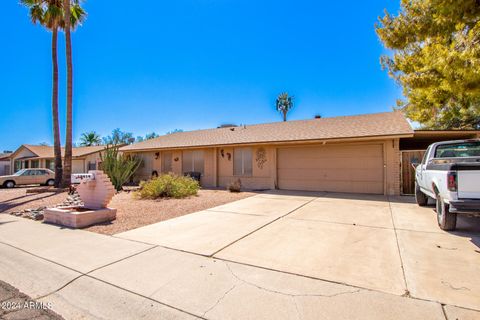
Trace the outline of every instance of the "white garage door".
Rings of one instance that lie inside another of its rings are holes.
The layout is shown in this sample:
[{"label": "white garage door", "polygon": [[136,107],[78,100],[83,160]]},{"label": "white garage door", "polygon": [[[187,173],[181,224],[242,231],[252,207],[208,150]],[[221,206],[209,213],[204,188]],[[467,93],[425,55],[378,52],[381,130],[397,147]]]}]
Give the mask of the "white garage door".
[{"label": "white garage door", "polygon": [[329,145],[302,147],[279,148],[277,160],[279,188],[287,190],[299,190],[341,192],[384,194],[383,148],[381,144],[368,145]]}]

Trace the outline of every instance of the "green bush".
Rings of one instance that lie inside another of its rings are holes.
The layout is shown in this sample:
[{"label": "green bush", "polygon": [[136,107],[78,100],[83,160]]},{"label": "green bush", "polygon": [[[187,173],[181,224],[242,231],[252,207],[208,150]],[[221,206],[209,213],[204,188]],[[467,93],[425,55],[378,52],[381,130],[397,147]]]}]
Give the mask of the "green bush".
[{"label": "green bush", "polygon": [[180,176],[170,173],[168,174],[164,174],[148,181],[142,181],[140,184],[140,188],[137,192],[137,197],[144,199],[155,199],[163,197],[180,198],[196,195],[200,187],[197,181],[189,177]]}]

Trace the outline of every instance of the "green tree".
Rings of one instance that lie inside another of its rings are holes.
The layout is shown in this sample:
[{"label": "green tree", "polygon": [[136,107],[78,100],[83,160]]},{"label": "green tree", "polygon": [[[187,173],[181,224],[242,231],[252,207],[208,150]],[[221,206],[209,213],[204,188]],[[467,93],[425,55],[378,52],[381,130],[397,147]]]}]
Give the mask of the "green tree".
[{"label": "green tree", "polygon": [[72,159],[72,149],[73,143],[72,139],[73,113],[73,106],[72,102],[73,96],[73,68],[72,55],[71,30],[74,29],[85,19],[86,15],[85,11],[81,8],[79,0],[63,0],[64,26],[66,50],[67,80],[67,92],[66,115],[66,130],[65,143],[64,162],[62,184],[65,187],[71,185]]},{"label": "green tree", "polygon": [[182,129],[174,129],[172,130],[167,132],[166,135],[173,134],[173,133],[177,133],[184,132],[184,130]]},{"label": "green tree", "polygon": [[100,154],[102,162],[101,166],[103,171],[108,175],[112,183],[117,191],[121,190],[122,186],[131,178],[139,167],[142,161],[141,159],[133,155],[126,155],[119,152],[119,146],[114,146],[110,147],[107,147],[104,152]]},{"label": "green tree", "polygon": [[276,100],[276,108],[283,116],[283,121],[287,121],[287,113],[293,108],[294,104],[293,102],[294,98],[293,96],[289,96],[287,92],[279,94],[279,95]]},{"label": "green tree", "polygon": [[98,134],[94,131],[90,131],[92,132],[87,132],[82,134],[80,140],[80,145],[83,146],[93,146],[100,145],[102,141],[102,140],[99,134]]},{"label": "green tree", "polygon": [[134,142],[135,142],[135,138],[133,137],[133,133],[129,132],[125,132],[117,128],[112,131],[112,134],[108,136],[103,138],[103,143],[109,145],[130,144]]},{"label": "green tree", "polygon": [[157,133],[153,132],[146,134],[145,137],[141,136],[137,136],[137,139],[136,137],[135,142],[141,142],[152,139],[159,137],[159,135]]},{"label": "green tree", "polygon": [[59,1],[33,0],[21,0],[21,3],[29,9],[30,18],[33,24],[39,23],[40,24],[52,32],[51,48],[52,62],[52,114],[54,145],[55,171],[55,186],[58,187],[61,183],[63,171],[62,165],[61,148],[58,109],[58,54],[57,50],[58,30],[63,27],[63,15],[62,6]]},{"label": "green tree", "polygon": [[480,2],[476,0],[453,1],[449,0],[401,0],[401,11],[395,16],[387,12],[376,25],[376,31],[386,48],[393,50],[393,56],[381,56],[381,64],[389,73],[403,88],[403,93],[406,99],[397,103],[398,108],[402,109],[409,118],[422,124],[425,128],[446,129],[458,128],[469,129],[480,127],[480,72],[478,72],[480,64]]}]

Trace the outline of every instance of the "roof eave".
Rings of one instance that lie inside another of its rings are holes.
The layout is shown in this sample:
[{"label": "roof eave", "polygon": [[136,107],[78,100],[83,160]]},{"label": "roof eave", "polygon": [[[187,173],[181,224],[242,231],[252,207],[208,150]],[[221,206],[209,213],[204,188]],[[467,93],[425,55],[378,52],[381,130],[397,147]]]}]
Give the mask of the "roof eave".
[{"label": "roof eave", "polygon": [[256,145],[279,145],[299,143],[315,143],[332,142],[353,141],[380,140],[389,139],[404,138],[413,137],[414,135],[413,131],[410,133],[399,134],[377,135],[374,136],[352,137],[324,138],[320,139],[289,140],[279,141],[271,141],[251,142],[239,143],[217,144],[206,145],[188,146],[164,147],[137,148],[133,149],[134,148],[126,149],[120,148],[120,151],[125,152],[149,152],[157,150],[168,150],[189,149],[193,149],[223,147],[235,146]]}]

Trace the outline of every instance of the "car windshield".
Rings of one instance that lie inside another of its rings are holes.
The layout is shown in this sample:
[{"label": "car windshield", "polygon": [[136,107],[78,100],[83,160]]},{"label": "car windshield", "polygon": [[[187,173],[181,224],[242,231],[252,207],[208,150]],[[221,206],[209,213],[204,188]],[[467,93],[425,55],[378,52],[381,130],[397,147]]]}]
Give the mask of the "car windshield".
[{"label": "car windshield", "polygon": [[480,157],[480,141],[476,141],[472,142],[464,142],[460,143],[450,144],[441,145],[437,146],[435,153],[435,158],[448,158],[471,157]]},{"label": "car windshield", "polygon": [[23,174],[23,173],[27,171],[27,169],[22,169],[13,174],[15,176],[19,176]]}]

